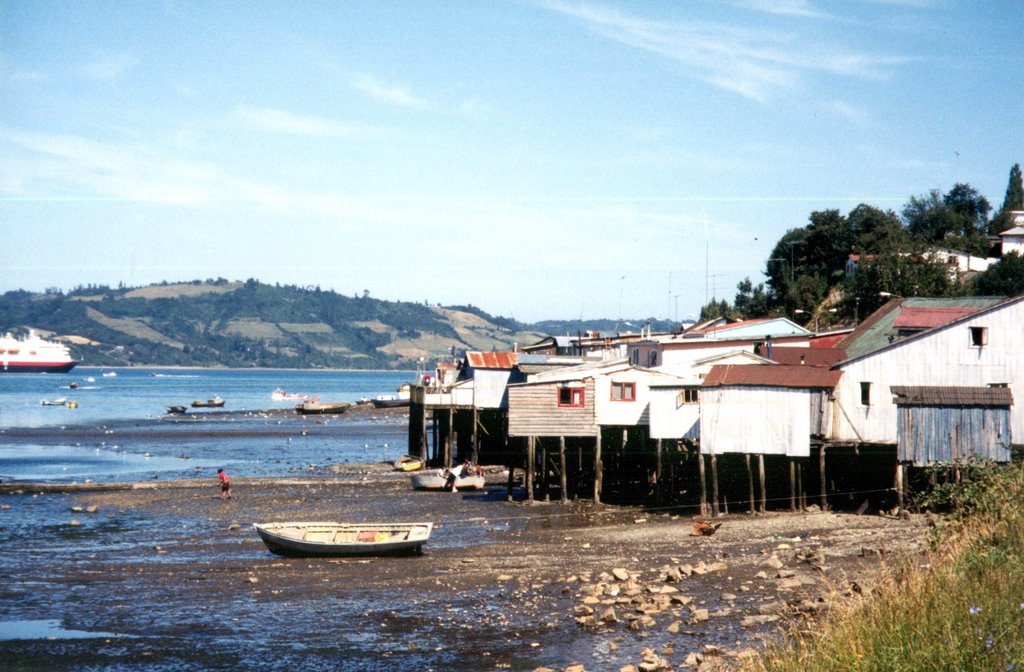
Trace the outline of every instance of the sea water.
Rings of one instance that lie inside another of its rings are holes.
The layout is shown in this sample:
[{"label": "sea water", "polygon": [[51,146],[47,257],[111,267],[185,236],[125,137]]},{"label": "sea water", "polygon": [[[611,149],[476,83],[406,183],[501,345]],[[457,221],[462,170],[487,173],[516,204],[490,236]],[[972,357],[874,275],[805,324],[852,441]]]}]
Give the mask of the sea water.
[{"label": "sea water", "polygon": [[[353,402],[395,392],[400,385],[415,381],[413,371],[341,371],[101,368],[78,367],[67,374],[0,374],[0,481],[82,482],[87,481],[117,481],[204,476],[219,467],[241,476],[291,475],[320,470],[332,464],[389,461],[406,452],[407,420],[403,415],[366,413],[346,415],[304,416],[294,412],[295,400],[274,401],[271,396],[275,389],[319,398],[325,402]],[[218,397],[226,400],[222,409],[192,408],[190,403]],[[187,406],[184,415],[168,415],[167,406]],[[66,398],[68,405],[44,405],[42,401]]]}]

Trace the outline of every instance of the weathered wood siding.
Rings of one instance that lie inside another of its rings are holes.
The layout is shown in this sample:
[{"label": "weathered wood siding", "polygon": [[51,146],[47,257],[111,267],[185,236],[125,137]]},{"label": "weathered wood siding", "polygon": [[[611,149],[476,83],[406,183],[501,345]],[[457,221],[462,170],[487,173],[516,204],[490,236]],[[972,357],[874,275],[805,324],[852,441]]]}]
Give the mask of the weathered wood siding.
[{"label": "weathered wood siding", "polygon": [[[832,440],[897,444],[897,409],[890,392],[892,385],[921,386],[985,386],[996,383],[1008,384],[1016,400],[1024,398],[1024,303],[1019,301],[958,323],[854,361],[842,366],[843,375],[836,391],[837,407]],[[1014,437],[1024,437],[1024,410],[1019,403],[1012,408],[1010,423]],[[971,345],[970,326],[987,328],[987,344],[979,347]],[[871,383],[871,405],[861,404],[860,382]]]},{"label": "weathered wood siding", "polygon": [[513,371],[505,369],[475,369],[473,377],[474,385],[474,407],[480,409],[489,409],[506,408],[508,404],[507,387]]},{"label": "weathered wood siding", "polygon": [[899,460],[919,467],[939,463],[963,462],[973,457],[998,462],[1009,462],[1011,458],[1009,446],[1011,436],[1009,408],[978,407],[899,406],[897,415],[898,447]]},{"label": "weathered wood siding", "polygon": [[510,437],[527,436],[597,436],[598,426],[595,419],[595,399],[594,378],[589,378],[579,384],[584,388],[584,405],[580,407],[558,406],[560,383],[552,383],[517,385],[509,387],[508,433]]},{"label": "weathered wood siding", "polygon": [[810,455],[810,410],[812,394],[809,389],[743,386],[702,388],[700,399],[700,450],[705,454],[742,453],[805,457]]}]

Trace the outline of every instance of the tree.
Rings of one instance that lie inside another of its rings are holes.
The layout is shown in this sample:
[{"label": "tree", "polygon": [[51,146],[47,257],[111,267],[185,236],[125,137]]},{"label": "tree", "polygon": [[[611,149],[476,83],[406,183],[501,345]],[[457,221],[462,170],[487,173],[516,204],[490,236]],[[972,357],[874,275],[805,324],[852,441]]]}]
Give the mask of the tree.
[{"label": "tree", "polygon": [[998,262],[976,277],[974,283],[975,290],[978,294],[992,296],[1005,296],[1010,297],[1024,294],[1024,259],[1017,252],[1013,251],[1004,256]]},{"label": "tree", "polygon": [[768,299],[763,282],[754,287],[748,276],[736,286],[738,291],[734,300],[734,306],[736,313],[745,318],[751,318],[764,317],[768,315]]},{"label": "tree", "polygon": [[1010,172],[1009,180],[1002,206],[990,222],[988,233],[992,235],[997,235],[1012,227],[1013,223],[1009,216],[1011,212],[1024,210],[1024,182],[1019,164],[1014,164]]},{"label": "tree", "polygon": [[847,217],[850,227],[855,233],[854,251],[862,255],[872,255],[908,251],[910,246],[910,238],[898,215],[891,210],[884,211],[865,204],[860,204],[850,212]]},{"label": "tree", "polygon": [[987,255],[988,249],[987,237],[988,217],[991,207],[986,198],[967,183],[958,183],[943,196],[937,189],[922,197],[912,197],[903,210],[903,216],[908,230],[915,239],[930,245],[937,244],[976,254]]}]

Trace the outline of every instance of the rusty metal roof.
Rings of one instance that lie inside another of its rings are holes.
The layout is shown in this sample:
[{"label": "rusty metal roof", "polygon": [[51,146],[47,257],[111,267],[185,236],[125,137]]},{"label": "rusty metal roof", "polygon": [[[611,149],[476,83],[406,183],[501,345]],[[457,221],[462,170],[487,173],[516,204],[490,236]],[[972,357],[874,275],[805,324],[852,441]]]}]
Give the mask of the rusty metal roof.
[{"label": "rusty metal roof", "polygon": [[941,386],[891,386],[891,391],[895,398],[895,403],[900,406],[985,406],[1008,407],[1013,405],[1012,391],[1007,387],[963,387]]},{"label": "rusty metal roof", "polygon": [[769,359],[780,364],[791,365],[824,366],[830,366],[845,359],[845,352],[837,348],[813,347],[777,346],[772,349]]},{"label": "rusty metal roof", "polygon": [[481,369],[512,369],[516,367],[518,359],[517,353],[513,352],[486,352],[472,351],[466,353],[466,357],[469,364],[472,368]]},{"label": "rusty metal roof", "polygon": [[840,380],[842,372],[819,367],[795,365],[783,365],[720,365],[712,367],[702,383],[702,387],[730,386],[746,386],[804,388],[834,388]]},{"label": "rusty metal roof", "polygon": [[893,328],[930,328],[942,325],[978,311],[980,307],[904,307],[893,322]]}]

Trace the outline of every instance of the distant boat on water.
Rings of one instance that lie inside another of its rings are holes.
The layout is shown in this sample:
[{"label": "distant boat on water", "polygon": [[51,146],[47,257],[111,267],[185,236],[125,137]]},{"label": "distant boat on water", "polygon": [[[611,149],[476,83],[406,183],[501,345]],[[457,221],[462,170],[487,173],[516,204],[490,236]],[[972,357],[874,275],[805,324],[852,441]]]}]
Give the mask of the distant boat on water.
[{"label": "distant boat on water", "polygon": [[296,393],[288,393],[280,388],[274,390],[271,396],[273,401],[303,400],[307,398],[308,394]]},{"label": "distant boat on water", "polygon": [[199,400],[195,400],[190,403],[193,408],[219,408],[225,406],[225,400],[216,395],[214,398],[205,401]]},{"label": "distant boat on water", "polygon": [[19,339],[8,333],[0,338],[0,373],[67,373],[79,363],[72,359],[69,348],[62,344],[44,340],[36,335],[31,329],[26,337]]}]

